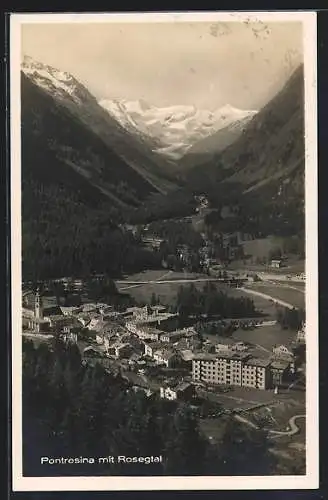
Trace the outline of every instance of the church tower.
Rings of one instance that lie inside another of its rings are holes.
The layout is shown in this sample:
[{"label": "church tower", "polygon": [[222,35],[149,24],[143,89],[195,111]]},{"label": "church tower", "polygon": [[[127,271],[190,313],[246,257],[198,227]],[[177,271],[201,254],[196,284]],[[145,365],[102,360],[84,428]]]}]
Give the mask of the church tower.
[{"label": "church tower", "polygon": [[40,293],[38,288],[36,292],[35,299],[35,318],[37,319],[41,319],[43,316],[43,310],[42,306]]}]

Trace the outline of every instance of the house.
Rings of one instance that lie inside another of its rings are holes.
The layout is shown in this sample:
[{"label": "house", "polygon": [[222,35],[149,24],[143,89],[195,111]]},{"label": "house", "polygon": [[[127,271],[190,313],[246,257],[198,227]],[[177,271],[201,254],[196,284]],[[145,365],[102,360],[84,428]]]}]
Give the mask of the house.
[{"label": "house", "polygon": [[186,338],[184,337],[174,344],[174,348],[177,350],[181,351],[185,350],[189,350],[193,351],[199,349],[201,346],[201,340],[198,338]]},{"label": "house", "polygon": [[82,312],[82,307],[78,307],[72,306],[68,307],[64,306],[59,306],[61,311],[64,316],[70,316],[75,315],[78,313]]},{"label": "house", "polygon": [[151,307],[152,312],[155,314],[165,313],[167,309],[167,307],[159,304],[158,305],[152,306]]},{"label": "house", "polygon": [[162,342],[158,341],[155,342],[147,343],[144,344],[144,354],[148,356],[153,357],[155,351],[159,349],[163,348],[163,346]]},{"label": "house", "polygon": [[82,307],[82,312],[85,313],[98,312],[98,307],[96,303],[84,303]]},{"label": "house", "polygon": [[292,357],[294,356],[292,351],[291,351],[284,345],[277,345],[273,347],[272,351],[275,356],[287,356]]},{"label": "house", "polygon": [[287,361],[277,360],[273,360],[270,365],[270,367],[271,383],[273,387],[278,387],[288,378],[289,366],[289,362]]},{"label": "house", "polygon": [[77,328],[81,326],[78,320],[74,317],[70,316],[59,315],[55,315],[48,318],[46,318],[50,321],[50,325],[52,329],[60,332],[66,333],[70,332],[73,328]]},{"label": "house", "polygon": [[86,328],[90,330],[94,330],[99,331],[99,328],[102,323],[103,323],[102,318],[98,316],[99,317],[93,317],[90,321],[86,327]]},{"label": "house", "polygon": [[133,350],[131,346],[127,343],[122,343],[118,341],[113,343],[114,344],[110,344],[107,350],[107,353],[114,356],[118,358],[128,357],[132,354]]},{"label": "house", "polygon": [[89,315],[85,313],[81,313],[76,316],[76,317],[79,322],[80,322],[83,327],[85,327],[90,323],[91,319],[90,315]]},{"label": "house", "polygon": [[160,338],[159,337],[162,332],[160,330],[146,326],[142,323],[133,321],[129,321],[125,323],[126,330],[127,329],[130,333],[137,335],[140,339],[145,340],[151,340],[156,341]]},{"label": "house", "polygon": [[153,357],[157,364],[162,364],[169,368],[176,366],[179,362],[179,358],[176,352],[167,348],[161,348],[159,349],[154,351],[153,356]]},{"label": "house", "polygon": [[298,330],[296,338],[296,341],[299,343],[303,343],[303,345],[306,341],[306,326],[304,322],[302,326],[299,330]]},{"label": "house", "polygon": [[70,332],[62,334],[61,337],[64,342],[68,344],[77,344],[78,338],[78,334],[74,332],[70,331]]},{"label": "house", "polygon": [[191,350],[188,349],[184,350],[178,351],[181,358],[181,365],[186,367],[187,368],[191,371],[192,367],[192,360],[194,356],[194,354]]},{"label": "house", "polygon": [[234,344],[234,343],[231,339],[223,337],[218,337],[218,342],[215,346],[215,351],[216,353],[225,352],[229,352],[233,346]]},{"label": "house", "polygon": [[161,342],[174,343],[181,339],[184,335],[184,333],[180,330],[176,331],[170,332],[165,332],[161,333],[159,338]]},{"label": "house", "polygon": [[165,240],[152,235],[146,236],[142,236],[142,241],[145,247],[147,248],[154,249],[158,249],[163,241]]},{"label": "house", "polygon": [[289,350],[286,346],[282,345],[278,345],[280,346],[275,346],[273,349],[273,353],[271,357],[272,360],[280,360],[289,363],[289,372],[294,374],[296,369],[295,364],[295,357],[293,352]]},{"label": "house", "polygon": [[186,401],[191,399],[195,394],[195,386],[187,382],[182,382],[174,386],[164,386],[160,387],[160,397],[171,401],[178,400],[182,400]]},{"label": "house", "polygon": [[231,348],[233,351],[244,352],[248,350],[248,346],[243,342],[241,341],[237,341],[239,342],[234,343]]},{"label": "house", "polygon": [[280,259],[272,259],[270,263],[270,267],[275,268],[281,268],[282,266],[282,260]]}]

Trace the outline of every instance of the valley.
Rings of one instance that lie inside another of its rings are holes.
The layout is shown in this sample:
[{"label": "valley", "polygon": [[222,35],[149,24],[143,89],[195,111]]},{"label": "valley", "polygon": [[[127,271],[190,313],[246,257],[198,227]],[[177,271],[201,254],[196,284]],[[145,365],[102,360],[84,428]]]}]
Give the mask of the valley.
[{"label": "valley", "polygon": [[[53,445],[59,454],[130,455],[164,456],[163,462],[146,470],[114,463],[94,467],[95,475],[166,475],[245,475],[304,474],[303,458],[293,464],[298,451],[303,456],[305,444],[305,390],[306,356],[304,176],[303,65],[298,66],[262,106],[254,106],[251,98],[233,102],[212,87],[212,106],[205,99],[157,100],[143,91],[135,99],[140,83],[125,97],[121,97],[125,87],[116,83],[120,73],[107,73],[107,82],[89,87],[70,73],[25,55],[21,67],[22,209],[22,326],[23,348],[25,466],[28,476],[41,469],[29,439],[29,426],[42,438],[41,451]],[[92,474],[81,466],[71,469],[70,475]]]}]

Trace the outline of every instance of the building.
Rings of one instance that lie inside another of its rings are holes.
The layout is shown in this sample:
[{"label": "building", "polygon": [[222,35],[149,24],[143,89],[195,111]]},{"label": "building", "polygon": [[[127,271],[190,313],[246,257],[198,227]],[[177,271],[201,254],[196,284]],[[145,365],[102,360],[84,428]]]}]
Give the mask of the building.
[{"label": "building", "polygon": [[281,268],[282,266],[282,260],[280,259],[272,259],[270,263],[270,266],[273,268]]},{"label": "building", "polygon": [[33,331],[37,333],[48,332],[50,329],[51,325],[50,318],[44,317],[44,311],[42,299],[38,288],[35,295],[34,306],[34,310],[25,308],[23,306],[22,315],[22,322],[23,328]]},{"label": "building", "polygon": [[125,325],[127,330],[131,333],[137,335],[140,339],[145,340],[159,341],[159,337],[162,332],[158,329],[152,328],[146,326],[141,323],[133,321],[128,321]]},{"label": "building", "polygon": [[109,345],[107,351],[108,354],[117,357],[117,358],[128,357],[132,354],[133,350],[131,346],[127,343],[123,343],[118,341],[111,344]]},{"label": "building", "polygon": [[167,332],[161,333],[159,339],[160,337],[160,341],[169,343],[173,343],[172,344],[180,340],[184,335],[183,331],[181,331],[177,330],[179,331]]},{"label": "building", "polygon": [[192,369],[192,362],[194,355],[194,353],[189,349],[185,349],[187,350],[183,350],[179,351],[179,354],[181,358],[181,365],[184,366],[190,370]]},{"label": "building", "polygon": [[160,397],[171,401],[180,400],[189,401],[195,394],[195,387],[191,384],[187,382],[182,382],[172,386],[164,386],[160,387]]},{"label": "building", "polygon": [[144,354],[152,358],[156,350],[163,348],[163,343],[159,341],[155,342],[147,343],[144,344]]},{"label": "building", "polygon": [[142,241],[145,247],[147,248],[154,249],[158,249],[164,240],[163,239],[151,234],[147,233],[147,235],[143,235],[142,237]]},{"label": "building", "polygon": [[83,311],[82,307],[68,306],[70,307],[63,306],[59,306],[61,311],[64,316],[68,316],[75,315]]},{"label": "building", "polygon": [[179,362],[180,359],[176,352],[170,349],[166,348],[162,348],[155,350],[153,354],[153,358],[156,362],[156,363],[160,365],[164,365],[168,368],[172,368],[176,366]]},{"label": "building", "polygon": [[251,358],[246,360],[242,367],[242,386],[247,387],[256,388],[264,390],[270,388],[271,384],[270,373],[269,369],[271,361],[267,359],[263,360],[258,358]]},{"label": "building", "polygon": [[289,371],[289,363],[288,361],[276,360],[272,360],[270,366],[271,383],[273,387],[278,387],[282,385],[288,377]]},{"label": "building", "polygon": [[78,338],[78,334],[75,332],[69,331],[71,332],[63,333],[61,337],[64,342],[68,344],[77,344]]},{"label": "building", "polygon": [[271,361],[252,357],[249,353],[231,351],[212,354],[202,353],[195,355],[192,361],[192,377],[195,382],[203,382],[214,385],[219,384],[262,389],[266,389],[270,387],[270,373],[269,369]]},{"label": "building", "polygon": [[299,330],[298,330],[296,338],[296,341],[299,343],[305,344],[306,342],[306,326],[304,322],[302,326]]},{"label": "building", "polygon": [[282,361],[288,363],[288,369],[291,374],[295,373],[296,369],[295,360],[295,356],[293,352],[289,350],[286,346],[282,345],[278,345],[273,348],[273,352],[271,358],[274,361]]},{"label": "building", "polygon": [[215,344],[215,352],[219,354],[219,353],[224,352],[230,352],[234,344],[234,342],[229,338],[222,337],[218,337],[218,341],[219,340],[217,344]]}]

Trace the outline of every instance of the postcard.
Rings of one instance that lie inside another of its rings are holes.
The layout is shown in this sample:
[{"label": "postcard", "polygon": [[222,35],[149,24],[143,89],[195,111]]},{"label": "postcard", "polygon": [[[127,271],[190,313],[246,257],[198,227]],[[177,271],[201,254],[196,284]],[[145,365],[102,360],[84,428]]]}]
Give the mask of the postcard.
[{"label": "postcard", "polygon": [[314,489],[318,487],[318,341],[316,12],[266,12],[10,14],[12,351],[12,478],[14,491],[49,491]]}]

